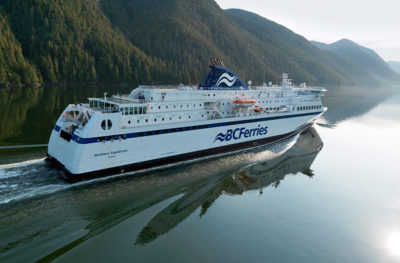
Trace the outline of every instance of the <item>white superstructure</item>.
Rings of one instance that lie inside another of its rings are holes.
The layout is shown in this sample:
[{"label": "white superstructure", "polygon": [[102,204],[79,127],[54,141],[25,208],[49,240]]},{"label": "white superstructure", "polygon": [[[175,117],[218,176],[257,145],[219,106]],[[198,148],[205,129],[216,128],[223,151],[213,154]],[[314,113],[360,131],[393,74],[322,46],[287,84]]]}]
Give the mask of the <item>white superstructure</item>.
[{"label": "white superstructure", "polygon": [[140,86],[127,95],[117,95],[101,98],[89,98],[89,104],[68,105],[59,118],[51,135],[48,148],[48,156],[62,165],[69,174],[75,175],[114,170],[123,172],[129,169],[137,169],[210,155],[233,151],[264,144],[291,136],[312,124],[314,120],[327,110],[322,107],[321,97],[326,89],[319,88],[307,88],[304,83],[299,87],[293,86],[286,73],[282,75],[282,85],[268,85],[248,87],[239,77],[219,63],[215,63],[205,80],[198,87],[182,86]]}]

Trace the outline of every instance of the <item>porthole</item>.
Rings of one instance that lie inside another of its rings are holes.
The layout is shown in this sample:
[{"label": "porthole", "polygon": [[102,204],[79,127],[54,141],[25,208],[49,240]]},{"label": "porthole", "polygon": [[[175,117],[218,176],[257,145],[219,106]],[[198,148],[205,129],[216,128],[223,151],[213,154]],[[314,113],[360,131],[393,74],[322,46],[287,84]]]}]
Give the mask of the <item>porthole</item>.
[{"label": "porthole", "polygon": [[154,121],[155,122],[158,120],[155,118]]},{"label": "porthole", "polygon": [[131,124],[131,121],[129,119],[128,124]]},{"label": "porthole", "polygon": [[106,120],[104,120],[101,122],[101,126],[103,130],[106,130]]},{"label": "porthole", "polygon": [[147,124],[148,120],[148,119],[146,119],[145,121]]},{"label": "porthole", "polygon": [[111,129],[112,127],[112,122],[109,118],[107,121],[108,127],[108,129]]},{"label": "porthole", "polygon": [[161,106],[158,106],[158,109],[161,109]]}]

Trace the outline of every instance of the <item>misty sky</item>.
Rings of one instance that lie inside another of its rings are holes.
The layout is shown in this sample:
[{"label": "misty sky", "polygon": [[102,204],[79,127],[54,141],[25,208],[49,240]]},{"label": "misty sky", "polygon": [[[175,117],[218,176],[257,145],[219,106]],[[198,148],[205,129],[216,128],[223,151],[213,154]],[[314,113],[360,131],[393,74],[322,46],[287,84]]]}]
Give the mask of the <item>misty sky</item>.
[{"label": "misty sky", "polygon": [[400,0],[336,0],[332,1],[320,0],[216,0],[222,9],[233,8],[238,8],[253,12],[273,21],[279,23],[310,40],[314,40],[327,43],[331,43],[343,38],[347,38],[363,46],[369,47],[374,50],[385,60],[393,60],[400,61]]}]

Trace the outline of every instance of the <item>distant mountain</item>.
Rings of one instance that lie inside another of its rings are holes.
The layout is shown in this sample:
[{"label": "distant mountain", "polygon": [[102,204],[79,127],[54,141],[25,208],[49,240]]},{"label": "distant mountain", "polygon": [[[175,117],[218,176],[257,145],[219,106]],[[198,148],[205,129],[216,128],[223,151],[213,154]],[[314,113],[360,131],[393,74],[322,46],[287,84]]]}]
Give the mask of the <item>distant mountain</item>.
[{"label": "distant mountain", "polygon": [[400,74],[400,62],[394,61],[388,61],[387,63],[391,68],[394,71],[399,74]]},{"label": "distant mountain", "polygon": [[236,9],[230,9],[226,11],[234,22],[236,27],[243,29],[256,39],[262,44],[262,48],[254,47],[261,53],[259,58],[264,58],[265,63],[269,66],[276,68],[280,72],[285,71],[289,71],[294,79],[302,79],[307,76],[306,81],[312,83],[345,83],[350,80],[353,81],[358,78],[364,77],[368,82],[373,80],[361,69],[352,63],[342,59],[330,52],[325,52],[317,48],[304,38],[281,25],[253,13],[247,11]]},{"label": "distant mountain", "polygon": [[343,39],[331,44],[320,43],[322,42],[311,41],[313,44],[321,49],[333,52],[335,54],[343,58],[356,64],[364,70],[373,76],[382,80],[390,80],[399,79],[399,77],[381,57],[374,51],[368,48],[359,45],[347,39]]},{"label": "distant mountain", "polygon": [[113,25],[123,32],[132,43],[146,53],[165,61],[169,70],[178,74],[177,78],[182,82],[198,83],[208,71],[204,64],[210,56],[220,57],[230,67],[245,79],[251,79],[256,82],[279,81],[278,75],[286,70],[297,83],[305,81],[311,84],[324,84],[328,83],[343,84],[353,83],[358,76],[369,80],[368,74],[355,65],[344,60],[328,52],[322,52],[313,46],[305,39],[282,26],[249,12],[238,10],[223,10],[212,0],[153,0],[149,1],[139,0],[100,0],[101,8]]}]

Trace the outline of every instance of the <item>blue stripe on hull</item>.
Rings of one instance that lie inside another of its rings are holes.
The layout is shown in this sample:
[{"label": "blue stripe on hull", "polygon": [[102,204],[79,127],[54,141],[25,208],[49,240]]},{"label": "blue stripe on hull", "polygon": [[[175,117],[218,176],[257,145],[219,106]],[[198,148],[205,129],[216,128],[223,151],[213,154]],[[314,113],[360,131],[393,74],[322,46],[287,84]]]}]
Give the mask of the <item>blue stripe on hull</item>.
[{"label": "blue stripe on hull", "polygon": [[[174,128],[155,130],[146,131],[142,132],[137,132],[122,134],[118,134],[106,136],[103,136],[107,142],[108,141],[112,140],[114,136],[119,136],[124,135],[126,139],[163,134],[196,130],[219,127],[250,123],[276,120],[280,119],[300,117],[322,114],[322,110],[318,112],[306,113],[272,117],[252,119],[247,120],[233,121],[227,122],[206,124],[191,126],[187,126]],[[72,137],[72,140],[79,144],[84,144],[95,143],[100,142],[99,137],[83,138],[78,136],[74,134]],[[60,129],[60,126],[56,125],[54,129],[57,133]]]}]

